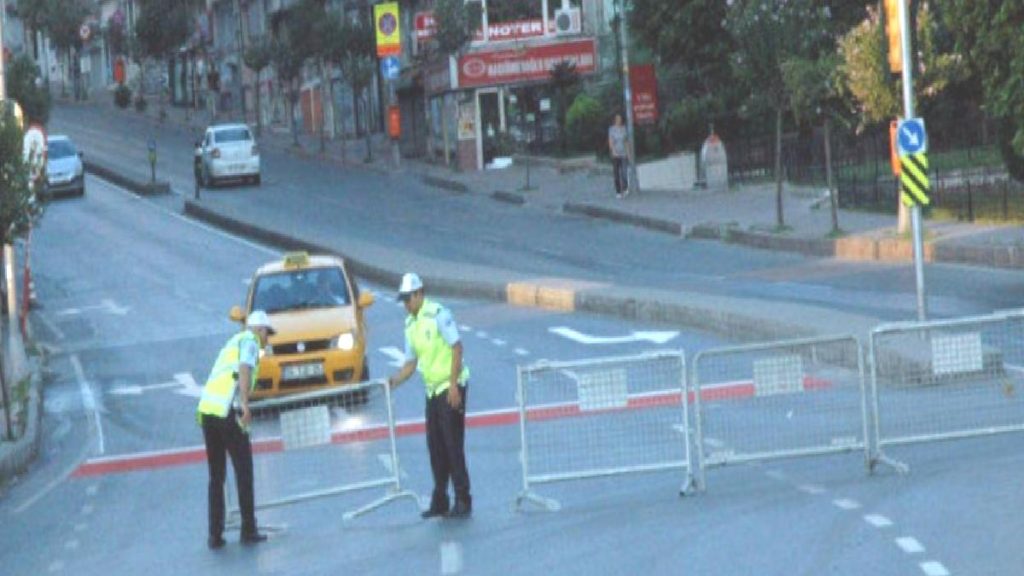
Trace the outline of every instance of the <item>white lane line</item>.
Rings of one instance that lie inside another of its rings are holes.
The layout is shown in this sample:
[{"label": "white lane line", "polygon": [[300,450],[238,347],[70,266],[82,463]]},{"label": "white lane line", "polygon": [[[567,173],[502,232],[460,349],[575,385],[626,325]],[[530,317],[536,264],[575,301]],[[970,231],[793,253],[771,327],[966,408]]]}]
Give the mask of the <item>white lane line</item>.
[{"label": "white lane line", "polygon": [[56,560],[50,564],[48,568],[49,572],[53,573],[62,571],[64,567],[64,562],[60,560]]},{"label": "white lane line", "polygon": [[919,541],[912,537],[901,537],[895,539],[896,544],[907,554],[917,554],[922,553],[926,550]]},{"label": "white lane line", "polygon": [[71,355],[71,361],[82,396],[84,409],[92,412],[97,431],[99,447],[99,456],[105,455],[105,443],[101,419],[91,387],[85,378],[84,372],[77,354]]},{"label": "white lane line", "polygon": [[445,541],[440,544],[441,572],[442,575],[451,575],[460,574],[463,569],[463,557],[461,544],[457,542]]},{"label": "white lane line", "polygon": [[99,485],[94,484],[89,486],[86,489],[86,494],[91,497],[95,497],[98,492]]},{"label": "white lane line", "polygon": [[74,531],[77,532],[83,532],[88,529],[88,524],[84,523],[77,523],[74,527]]},{"label": "white lane line", "polygon": [[472,328],[467,325],[461,324],[458,326],[460,331],[465,332],[471,332]]},{"label": "white lane line", "polygon": [[52,321],[44,314],[39,314],[37,316],[48,330],[53,333],[57,340],[65,340],[65,335],[61,329]]},{"label": "white lane line", "polygon": [[88,504],[83,506],[81,510],[81,514],[87,516],[92,514],[94,510],[94,506]]},{"label": "white lane line", "polygon": [[506,345],[506,341],[499,339],[495,338],[490,341],[496,346],[499,347],[503,347]]},{"label": "white lane line", "polygon": [[80,544],[77,539],[72,539],[64,543],[66,544],[63,546],[68,550],[77,550]]},{"label": "white lane line", "polygon": [[928,576],[949,576],[950,572],[939,562],[935,561],[929,561],[927,562],[923,562],[919,565],[923,572]]},{"label": "white lane line", "polygon": [[770,470],[765,473],[769,477],[779,481],[785,481],[787,477],[783,472],[776,470]]},{"label": "white lane line", "polygon": [[723,448],[726,444],[724,442],[718,439],[711,437],[704,437],[704,443],[711,447],[717,449]]},{"label": "white lane line", "polygon": [[796,487],[801,491],[811,495],[819,495],[825,493],[826,491],[824,488],[816,485],[808,484],[803,484]]},{"label": "white lane line", "polygon": [[486,339],[489,337],[488,336],[487,332],[483,331],[476,331],[476,336],[482,339]]},{"label": "white lane line", "polygon": [[893,524],[891,520],[884,516],[878,515],[870,514],[864,516],[864,520],[868,523],[877,528],[883,528],[892,526]]},{"label": "white lane line", "polygon": [[854,510],[860,508],[860,504],[854,500],[846,499],[838,499],[833,501],[834,505],[841,509],[846,510]]},{"label": "white lane line", "polygon": [[516,355],[522,356],[526,356],[530,354],[528,350],[521,348],[516,347],[514,351]]}]

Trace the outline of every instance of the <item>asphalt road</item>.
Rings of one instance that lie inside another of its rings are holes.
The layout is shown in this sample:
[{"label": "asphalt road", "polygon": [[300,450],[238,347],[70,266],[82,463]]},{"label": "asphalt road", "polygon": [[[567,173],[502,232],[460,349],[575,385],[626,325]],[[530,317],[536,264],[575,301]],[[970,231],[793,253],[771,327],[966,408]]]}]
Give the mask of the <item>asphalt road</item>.
[{"label": "asphalt road", "polygon": [[[232,544],[217,554],[205,549],[205,466],[200,462],[81,476],[82,465],[107,459],[137,460],[148,455],[195,451],[200,443],[189,382],[201,382],[221,343],[234,331],[225,311],[242,299],[251,270],[278,253],[188,221],[167,209],[90,178],[88,196],[53,204],[33,241],[33,264],[41,307],[32,314],[38,340],[51,351],[41,458],[0,500],[0,516],[7,527],[0,537],[0,560],[5,574],[206,573],[242,574],[405,573],[474,574],[541,573],[648,574],[1013,574],[1024,560],[1015,538],[1024,527],[1018,478],[1024,467],[1016,436],[890,449],[890,454],[911,463],[911,474],[902,477],[885,468],[869,478],[857,453],[708,470],[708,492],[680,499],[681,471],[536,485],[533,491],[561,502],[562,510],[552,513],[530,505],[515,513],[510,505],[522,488],[518,427],[482,419],[468,431],[467,450],[474,483],[475,515],[469,522],[420,521],[411,501],[400,501],[350,522],[341,515],[380,495],[374,489],[263,511],[258,515],[273,537],[255,550]],[[674,328],[465,300],[448,300],[460,325],[474,375],[470,395],[470,416],[498,413],[515,406],[516,366],[545,360],[562,361],[663,349],[685,349],[689,354],[727,344],[707,334],[683,332],[663,343],[584,344],[551,331],[562,326],[595,340]],[[257,456],[257,489],[260,501],[345,478],[381,474],[380,445],[352,443],[316,452]],[[659,413],[630,427],[589,427],[566,420],[560,424],[577,437],[563,452],[547,452],[547,462],[586,461],[597,441],[617,441],[604,457],[644,455],[672,424]],[[368,314],[372,330],[371,372],[385,375],[401,342],[402,309],[392,300],[392,287],[370,286],[379,298]],[[744,440],[765,431],[753,424],[784,417],[794,407],[718,404],[708,408],[709,419]],[[397,446],[404,486],[423,496],[429,491],[429,467],[422,435],[401,435]],[[423,402],[418,382],[412,380],[395,393],[395,417],[408,423],[422,417]],[[379,414],[379,405],[341,412],[344,419]],[[795,422],[813,421],[814,403],[797,410]],[[840,404],[852,405],[844,388]]]},{"label": "asphalt road", "polygon": [[[903,320],[917,317],[913,268],[908,265],[839,262],[757,250],[715,242],[683,240],[626,226],[494,202],[483,195],[452,195],[423,185],[411,171],[382,174],[297,158],[270,147],[263,147],[264,185],[258,188],[234,186],[203,191],[204,201],[228,213],[317,241],[343,243],[347,239],[454,262],[495,266],[528,274],[593,280],[623,286],[647,287],[810,304],[886,320]],[[156,138],[161,154],[160,172],[181,194],[192,195],[191,146],[193,135],[180,127],[157,127],[128,113],[110,118],[93,112],[92,108],[61,107],[54,111],[51,129],[71,135],[90,158],[143,178],[148,176],[144,142],[149,137]],[[931,317],[955,317],[1021,306],[1022,272],[951,265],[927,265],[926,274]],[[157,201],[172,207],[181,206],[179,197],[167,197]]]}]

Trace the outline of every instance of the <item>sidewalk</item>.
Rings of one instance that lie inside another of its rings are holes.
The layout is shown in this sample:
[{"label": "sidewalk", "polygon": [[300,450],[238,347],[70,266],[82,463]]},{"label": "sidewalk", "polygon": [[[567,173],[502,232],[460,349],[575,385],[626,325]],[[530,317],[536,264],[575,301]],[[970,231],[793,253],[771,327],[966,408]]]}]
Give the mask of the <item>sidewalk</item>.
[{"label": "sidewalk", "polygon": [[[379,134],[372,137],[372,161],[367,163],[365,139],[327,141],[321,154],[319,136],[300,133],[297,148],[287,125],[264,126],[260,144],[308,159],[387,173],[398,170],[417,175],[423,182],[449,192],[486,195],[498,201],[604,219],[679,236],[724,241],[759,248],[853,261],[911,262],[914,256],[909,235],[896,232],[896,216],[842,209],[838,217],[841,233],[833,237],[828,196],[824,190],[784,184],[783,204],[784,230],[776,230],[775,182],[734,185],[728,192],[711,192],[703,189],[668,191],[643,191],[620,200],[614,196],[609,167],[597,162],[562,162],[547,158],[516,157],[512,167],[500,170],[461,172],[419,159],[404,158],[398,168],[392,164],[391,143]],[[944,262],[1003,268],[1024,268],[1024,227],[1012,225],[986,225],[947,221],[925,220],[925,259],[930,262]],[[167,122],[199,132],[210,122],[210,114],[166,106]],[[132,110],[116,111],[107,97],[86,105],[110,108],[111,113],[138,114]],[[159,106],[152,100],[146,114],[156,122]],[[236,121],[230,114],[220,114],[217,121]]]}]

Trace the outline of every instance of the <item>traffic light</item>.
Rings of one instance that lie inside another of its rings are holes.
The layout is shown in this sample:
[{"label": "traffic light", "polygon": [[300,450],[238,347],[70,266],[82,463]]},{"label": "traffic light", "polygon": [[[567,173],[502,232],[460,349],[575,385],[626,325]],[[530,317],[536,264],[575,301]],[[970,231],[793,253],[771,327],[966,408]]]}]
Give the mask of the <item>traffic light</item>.
[{"label": "traffic light", "polygon": [[[893,73],[901,73],[903,64],[902,59],[902,38],[900,24],[898,2],[902,0],[884,0],[885,14],[885,22],[886,34],[888,42],[888,61],[890,68]],[[908,4],[907,8],[909,9],[909,0],[905,0]]]}]

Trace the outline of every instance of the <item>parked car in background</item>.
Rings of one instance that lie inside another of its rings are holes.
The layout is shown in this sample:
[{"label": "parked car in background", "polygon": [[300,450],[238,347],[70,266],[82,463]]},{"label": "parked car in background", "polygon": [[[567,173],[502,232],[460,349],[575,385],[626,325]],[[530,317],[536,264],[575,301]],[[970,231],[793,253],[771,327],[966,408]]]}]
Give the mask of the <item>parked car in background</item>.
[{"label": "parked car in background", "polygon": [[261,174],[259,149],[250,129],[246,124],[217,124],[207,128],[202,140],[196,144],[195,152],[197,169],[196,174],[202,186],[211,187],[224,180],[235,179],[252,182],[258,186],[261,182]]},{"label": "parked car in background", "polygon": [[45,194],[51,197],[57,196],[74,195],[83,196],[85,192],[83,155],[76,147],[69,137],[62,135],[47,136],[47,157],[45,187]]}]

